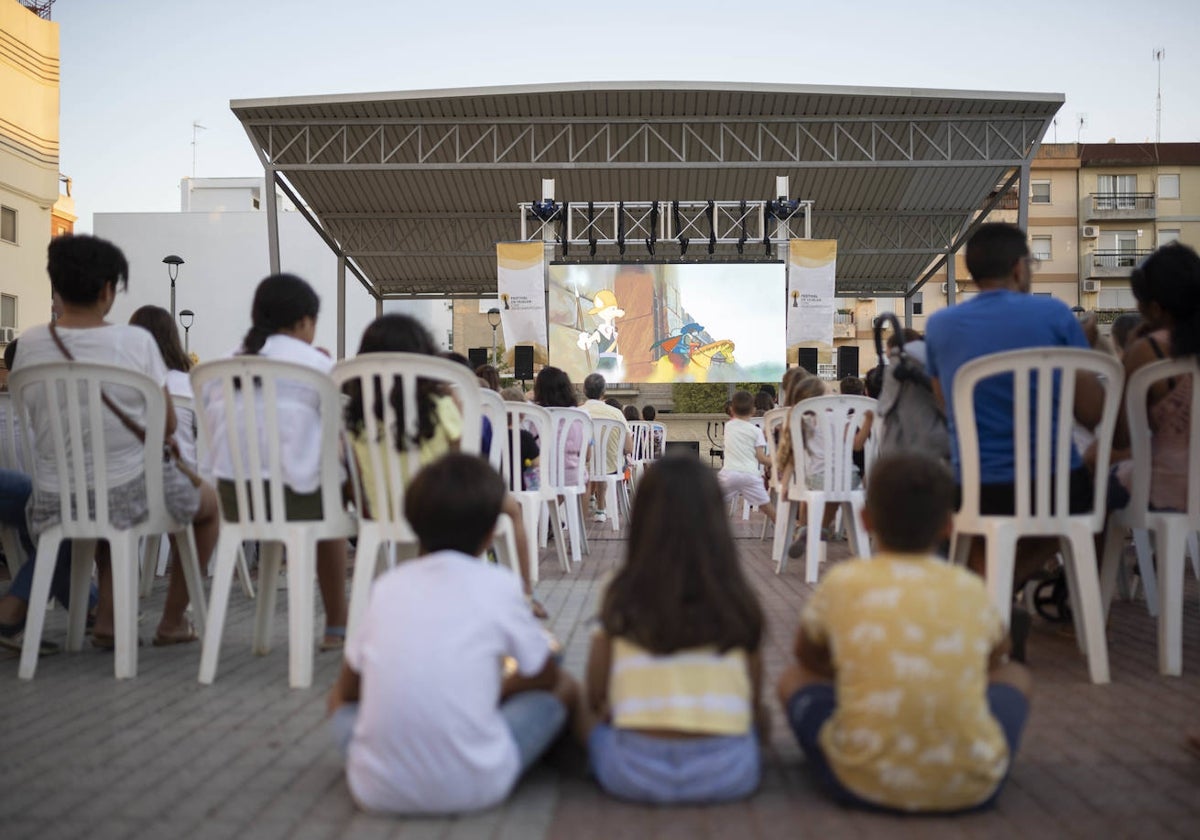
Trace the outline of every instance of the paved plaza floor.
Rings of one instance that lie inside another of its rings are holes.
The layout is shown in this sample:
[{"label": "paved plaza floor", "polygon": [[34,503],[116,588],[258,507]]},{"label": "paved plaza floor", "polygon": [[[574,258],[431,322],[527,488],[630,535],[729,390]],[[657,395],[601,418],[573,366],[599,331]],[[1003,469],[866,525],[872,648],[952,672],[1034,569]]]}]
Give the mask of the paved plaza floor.
[{"label": "paved plaza floor", "polygon": [[[115,681],[110,655],[92,649],[44,658],[32,683],[18,681],[15,653],[0,660],[0,838],[264,838],[508,838],[735,837],[1200,837],[1200,761],[1182,748],[1183,729],[1200,725],[1200,609],[1195,581],[1189,581],[1184,620],[1184,677],[1171,679],[1156,674],[1156,626],[1139,601],[1114,604],[1109,631],[1113,683],[1092,687],[1074,641],[1053,625],[1035,625],[1028,656],[1038,686],[1032,716],[1009,784],[994,811],[964,818],[905,818],[843,811],[819,795],[777,708],[760,791],[744,803],[704,808],[649,808],[610,800],[586,777],[580,751],[562,744],[518,788],[505,806],[479,815],[446,819],[389,819],[359,813],[351,801],[325,727],[325,696],[340,663],[337,653],[318,654],[312,690],[287,689],[286,620],[276,620],[276,648],[265,658],[250,654],[253,603],[234,591],[217,682],[203,687],[196,682],[200,646],[141,649],[137,679]],[[591,553],[572,574],[562,574],[552,550],[543,551],[537,594],[549,611],[570,671],[581,674],[598,593],[623,552],[624,542],[606,526],[592,525]],[[769,617],[765,661],[771,682],[787,662],[799,609],[810,591],[798,562],[777,577],[755,520],[736,524],[741,559]],[[147,644],[165,590],[161,580],[143,610]],[[63,640],[66,614],[56,609],[48,622],[48,639]],[[844,543],[829,548],[833,562],[846,556]]]}]

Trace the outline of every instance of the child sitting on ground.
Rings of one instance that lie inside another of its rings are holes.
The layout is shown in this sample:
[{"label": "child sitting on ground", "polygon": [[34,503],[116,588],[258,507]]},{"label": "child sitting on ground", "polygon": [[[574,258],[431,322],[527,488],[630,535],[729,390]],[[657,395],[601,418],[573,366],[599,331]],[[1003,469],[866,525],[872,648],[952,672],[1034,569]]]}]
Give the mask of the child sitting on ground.
[{"label": "child sitting on ground", "polygon": [[872,467],[863,519],[876,541],[874,558],[841,563],[827,574],[804,607],[795,644],[796,661],[780,678],[777,695],[813,771],[841,804],[896,811],[950,812],[987,807],[995,801],[1011,767],[1027,714],[1031,679],[1022,665],[1006,662],[1009,642],[1000,615],[990,602],[983,581],[965,568],[949,565],[934,556],[935,547],[949,535],[956,494],[954,478],[944,464],[923,454],[903,453],[882,457]]},{"label": "child sitting on ground", "polygon": [[774,522],[775,512],[758,466],[771,467],[771,462],[766,453],[766,442],[762,429],[750,422],[755,412],[754,398],[748,391],[736,391],[730,402],[731,419],[724,424],[724,464],[718,475],[723,497],[727,503],[738,494],[752,505],[756,505],[769,520]]},{"label": "child sitting on ground", "polygon": [[746,797],[757,788],[760,771],[756,731],[765,737],[767,719],[761,700],[763,618],[760,606],[741,569],[713,471],[693,458],[667,457],[648,467],[635,498],[626,558],[604,595],[600,612],[601,627],[593,637],[587,671],[587,709],[580,714],[581,738],[588,744],[592,769],[604,790],[621,798],[654,803],[710,803]]},{"label": "child sitting on ground", "polygon": [[[330,695],[331,728],[346,759],[347,782],[354,800],[366,810],[399,814],[464,812],[492,807],[507,798],[519,778],[551,744],[564,725],[578,693],[574,681],[559,670],[546,635],[527,607],[516,575],[476,559],[489,543],[506,492],[503,480],[480,457],[455,453],[442,457],[420,471],[408,487],[404,513],[419,538],[422,557],[398,565],[375,581],[365,614],[348,639],[341,674]],[[505,656],[515,659],[515,674],[504,678],[501,665]]]}]

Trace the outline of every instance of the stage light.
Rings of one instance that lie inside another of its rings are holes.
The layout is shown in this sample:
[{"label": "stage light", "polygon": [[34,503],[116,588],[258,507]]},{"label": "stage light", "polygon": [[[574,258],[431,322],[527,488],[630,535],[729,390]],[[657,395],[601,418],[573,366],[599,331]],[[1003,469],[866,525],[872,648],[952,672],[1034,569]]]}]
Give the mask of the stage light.
[{"label": "stage light", "polygon": [[560,208],[552,198],[546,198],[538,201],[531,202],[530,211],[531,215],[543,222],[548,222],[555,218],[559,212]]},{"label": "stage light", "polygon": [[768,215],[780,221],[785,221],[795,214],[799,209],[801,201],[788,199],[784,196],[780,196],[777,200],[765,202],[765,208]]},{"label": "stage light", "polygon": [[622,257],[625,253],[625,228],[624,201],[618,203],[617,214],[617,229],[616,236],[618,251]]},{"label": "stage light", "polygon": [[709,225],[709,231],[708,254],[711,255],[715,253],[716,240],[715,221],[715,202],[710,199],[707,203],[706,214]]},{"label": "stage light", "polygon": [[690,241],[682,232],[682,228],[681,219],[679,211],[679,203],[677,200],[672,202],[672,210],[674,227],[677,232],[677,239],[680,249],[680,256],[685,255]]},{"label": "stage light", "polygon": [[651,256],[655,256],[658,227],[659,225],[659,206],[657,200],[651,203],[649,230],[651,235],[645,240],[647,249]]}]

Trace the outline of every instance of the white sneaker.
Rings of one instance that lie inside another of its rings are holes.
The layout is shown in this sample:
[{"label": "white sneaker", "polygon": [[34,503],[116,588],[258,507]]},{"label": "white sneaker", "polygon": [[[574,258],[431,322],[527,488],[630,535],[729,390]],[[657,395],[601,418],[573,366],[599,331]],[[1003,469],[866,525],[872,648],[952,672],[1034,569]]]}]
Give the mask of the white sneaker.
[{"label": "white sneaker", "polygon": [[607,516],[605,510],[596,510],[592,517],[592,521],[596,523],[603,523],[607,521]]}]

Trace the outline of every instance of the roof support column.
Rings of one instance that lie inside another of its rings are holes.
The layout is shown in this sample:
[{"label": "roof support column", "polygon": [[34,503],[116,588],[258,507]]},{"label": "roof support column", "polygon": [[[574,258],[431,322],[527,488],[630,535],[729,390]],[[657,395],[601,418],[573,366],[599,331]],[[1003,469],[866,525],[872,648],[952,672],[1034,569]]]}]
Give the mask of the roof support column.
[{"label": "roof support column", "polygon": [[274,166],[267,166],[265,170],[265,181],[264,185],[267,216],[269,260],[270,274],[276,274],[280,272],[280,255],[278,225],[278,213],[276,187],[277,171]]},{"label": "roof support column", "polygon": [[346,256],[339,252],[337,259],[337,342],[336,349],[338,361],[345,358],[346,330],[345,326],[346,312]]},{"label": "roof support column", "polygon": [[382,296],[376,296],[375,303],[375,317],[377,318],[382,317],[383,313],[383,300]]},{"label": "roof support column", "polygon": [[904,326],[907,330],[912,328],[914,313],[914,295],[909,294],[904,297]]},{"label": "roof support column", "polygon": [[1027,158],[1021,165],[1020,170],[1018,215],[1017,226],[1023,231],[1028,231],[1028,212],[1030,196],[1030,163]]},{"label": "roof support column", "polygon": [[956,304],[956,255],[952,252],[947,255],[945,271],[946,275],[947,305],[951,306]]}]

